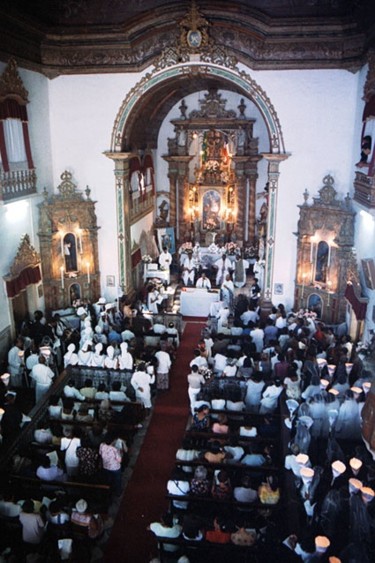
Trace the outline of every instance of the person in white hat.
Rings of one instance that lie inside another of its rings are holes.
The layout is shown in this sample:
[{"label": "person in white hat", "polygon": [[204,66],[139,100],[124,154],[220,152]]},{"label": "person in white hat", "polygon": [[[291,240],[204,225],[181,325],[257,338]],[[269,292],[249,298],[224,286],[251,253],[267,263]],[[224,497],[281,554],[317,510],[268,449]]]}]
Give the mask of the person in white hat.
[{"label": "person in white hat", "polygon": [[81,366],[88,366],[90,365],[93,354],[92,349],[92,341],[88,339],[87,341],[86,339],[78,352],[78,364]]},{"label": "person in white hat", "polygon": [[115,355],[115,348],[111,345],[107,347],[106,351],[106,355],[104,361],[104,367],[108,369],[117,369],[118,367],[118,359]]},{"label": "person in white hat", "polygon": [[361,440],[361,422],[358,403],[355,399],[352,391],[349,388],[344,395],[344,400],[340,407],[335,427],[336,435],[337,439],[350,440]]},{"label": "person in white hat", "polygon": [[69,365],[74,365],[72,366],[78,365],[79,360],[76,351],[76,347],[74,343],[69,343],[67,351],[64,356],[64,368],[65,368]]},{"label": "person in white hat", "polygon": [[128,351],[128,345],[126,342],[122,342],[120,346],[121,353],[118,359],[119,363],[119,369],[122,370],[128,371],[132,371],[134,362],[132,354]]},{"label": "person in white hat", "polygon": [[93,367],[103,367],[104,365],[105,356],[103,353],[103,344],[99,343],[95,345],[95,349],[94,353],[91,358],[90,362],[90,366]]}]

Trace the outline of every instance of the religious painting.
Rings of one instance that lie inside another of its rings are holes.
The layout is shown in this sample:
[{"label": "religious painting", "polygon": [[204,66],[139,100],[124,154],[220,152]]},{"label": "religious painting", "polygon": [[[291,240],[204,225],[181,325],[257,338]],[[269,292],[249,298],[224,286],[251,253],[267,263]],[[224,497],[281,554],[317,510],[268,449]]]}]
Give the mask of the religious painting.
[{"label": "religious painting", "polygon": [[316,262],[315,277],[315,281],[323,283],[327,283],[327,275],[329,255],[329,248],[328,243],[324,241],[320,241],[317,248]]},{"label": "religious painting", "polygon": [[275,283],[274,286],[274,294],[277,295],[283,295],[284,293],[284,284],[280,283]]},{"label": "religious painting", "polygon": [[43,285],[41,284],[37,286],[38,294],[38,298],[42,298],[44,294],[43,289]]},{"label": "religious painting", "polygon": [[219,230],[221,223],[220,215],[221,207],[221,196],[219,192],[215,190],[209,190],[204,193],[202,200],[202,225],[204,230]]},{"label": "religious painting", "polygon": [[364,278],[365,283],[367,288],[372,290],[375,289],[375,269],[374,260],[372,259],[363,259],[362,261],[361,259],[362,265],[362,267]]},{"label": "religious painting", "polygon": [[77,251],[76,238],[73,233],[68,233],[64,236],[63,243],[63,248],[65,264],[65,272],[75,272],[78,270],[77,265]]},{"label": "religious painting", "polygon": [[157,238],[159,250],[161,252],[165,246],[171,254],[175,254],[176,250],[175,235],[173,227],[168,227],[162,228],[157,229]]}]

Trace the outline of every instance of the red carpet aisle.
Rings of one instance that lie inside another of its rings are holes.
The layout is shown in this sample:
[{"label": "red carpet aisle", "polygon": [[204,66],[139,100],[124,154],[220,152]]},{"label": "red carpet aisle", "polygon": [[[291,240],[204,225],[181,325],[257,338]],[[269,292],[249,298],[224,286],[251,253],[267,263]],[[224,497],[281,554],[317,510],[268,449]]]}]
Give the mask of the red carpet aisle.
[{"label": "red carpet aisle", "polygon": [[189,372],[189,363],[193,356],[193,351],[199,339],[203,324],[188,322],[170,376],[171,389],[158,397],[149,427],[132,475],[124,494],[106,551],[104,561],[108,563],[118,562],[135,563],[148,563],[152,557],[157,555],[156,541],[153,535],[146,530],[149,523],[159,519],[161,513],[167,509],[166,492],[166,484],[174,467],[175,453],[181,443],[188,417],[188,401],[186,376]]}]

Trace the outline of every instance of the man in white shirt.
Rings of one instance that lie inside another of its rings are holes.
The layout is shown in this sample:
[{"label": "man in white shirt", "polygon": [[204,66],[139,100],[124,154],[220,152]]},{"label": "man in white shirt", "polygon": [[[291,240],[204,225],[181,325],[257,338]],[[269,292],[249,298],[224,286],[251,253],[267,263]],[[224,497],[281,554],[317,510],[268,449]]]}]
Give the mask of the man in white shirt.
[{"label": "man in white shirt", "polygon": [[46,365],[46,358],[41,354],[39,357],[39,363],[35,365],[32,369],[30,376],[35,381],[36,385],[36,403],[38,403],[43,396],[48,390],[51,386],[54,375],[53,371]]},{"label": "man in white shirt", "polygon": [[186,286],[192,286],[194,285],[195,273],[195,268],[196,264],[194,259],[192,255],[192,253],[189,253],[187,257],[185,259],[183,263],[183,269],[182,276],[183,284]]},{"label": "man in white shirt", "polygon": [[249,309],[243,313],[240,317],[241,320],[244,326],[247,326],[249,322],[251,322],[255,323],[259,320],[259,316],[257,312],[255,311],[253,307],[249,307]]},{"label": "man in white shirt", "polygon": [[232,265],[231,260],[227,258],[225,254],[223,254],[222,257],[215,262],[214,267],[217,268],[216,283],[217,286],[220,286],[226,278],[227,274],[229,274],[231,269],[232,269]]},{"label": "man in white shirt", "polygon": [[199,278],[196,283],[196,288],[201,288],[209,290],[211,289],[211,283],[209,279],[207,277],[204,271],[202,274]]},{"label": "man in white shirt", "polygon": [[75,386],[75,384],[74,380],[70,380],[63,390],[63,393],[65,397],[70,397],[75,399],[76,400],[83,401],[86,399],[85,398],[79,391]]},{"label": "man in white shirt", "polygon": [[172,262],[172,256],[169,252],[167,248],[168,247],[163,247],[162,252],[159,256],[158,261],[159,261],[159,265],[162,270],[169,270]]},{"label": "man in white shirt", "polygon": [[22,385],[22,375],[23,357],[23,353],[24,343],[22,338],[17,338],[14,346],[9,350],[8,355],[8,371],[11,377],[11,383],[13,387],[17,387]]},{"label": "man in white shirt", "polygon": [[189,383],[188,392],[190,403],[191,413],[194,414],[194,409],[197,395],[198,395],[201,389],[201,385],[204,385],[205,381],[203,375],[199,373],[199,369],[198,365],[194,364],[191,367],[191,373],[187,375],[188,385]]},{"label": "man in white shirt", "polygon": [[213,358],[214,364],[214,372],[216,376],[221,376],[221,375],[227,364],[227,358],[225,355],[218,353],[217,352]]}]

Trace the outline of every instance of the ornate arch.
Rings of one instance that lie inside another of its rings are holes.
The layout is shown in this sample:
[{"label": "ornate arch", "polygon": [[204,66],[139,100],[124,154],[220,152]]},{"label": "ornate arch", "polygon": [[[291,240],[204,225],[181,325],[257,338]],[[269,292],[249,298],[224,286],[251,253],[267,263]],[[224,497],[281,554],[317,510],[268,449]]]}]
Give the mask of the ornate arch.
[{"label": "ornate arch", "polygon": [[[129,134],[128,129],[132,127],[134,123],[132,117],[137,111],[137,106],[145,95],[151,96],[168,83],[172,91],[174,81],[191,80],[199,76],[200,80],[194,80],[195,83],[202,84],[202,77],[214,82],[222,87],[227,84],[234,90],[250,98],[259,110],[265,121],[269,135],[270,145],[270,152],[274,154],[285,154],[285,149],[281,126],[276,111],[264,90],[244,71],[240,71],[232,61],[227,61],[231,68],[208,62],[191,62],[169,66],[165,63],[166,68],[161,68],[165,65],[160,64],[142,78],[130,91],[122,103],[115,120],[111,141],[111,152],[120,152],[124,150],[123,143],[124,138]],[[204,90],[204,84],[200,87]]]}]

